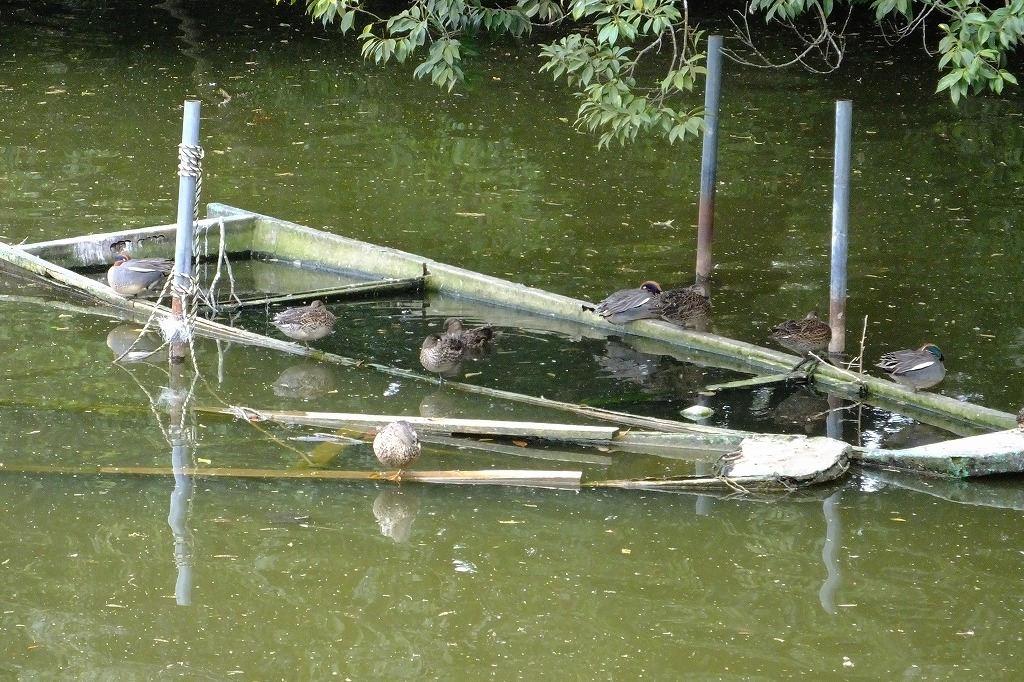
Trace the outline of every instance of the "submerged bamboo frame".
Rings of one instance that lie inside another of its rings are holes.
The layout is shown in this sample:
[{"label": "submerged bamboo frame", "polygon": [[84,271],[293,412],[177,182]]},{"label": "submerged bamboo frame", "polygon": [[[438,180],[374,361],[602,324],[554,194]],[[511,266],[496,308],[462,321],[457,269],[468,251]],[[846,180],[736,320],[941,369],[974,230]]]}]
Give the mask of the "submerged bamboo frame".
[{"label": "submerged bamboo frame", "polygon": [[[290,222],[220,204],[208,206],[209,217],[196,226],[208,236],[211,227],[228,224],[226,250],[328,271],[356,271],[384,278],[408,279],[428,274],[427,291],[475,300],[536,316],[540,328],[548,321],[560,328],[588,328],[600,333],[643,338],[697,354],[709,363],[762,375],[788,371],[799,358],[755,345],[705,333],[689,331],[660,321],[641,321],[614,327],[582,309],[582,301],[391,249],[316,230]],[[93,265],[108,262],[112,253],[128,247],[161,254],[170,248],[169,236],[174,226],[160,226],[14,247],[0,244],[0,257],[53,282],[82,291],[137,320],[167,314],[161,308],[144,301],[125,299],[102,284],[57,266],[38,256],[68,265]],[[1008,428],[1014,424],[1014,415],[930,393],[914,393],[894,383],[820,363],[810,379],[831,392],[872,403],[957,431],[965,426],[978,430]],[[566,410],[590,418],[694,435],[694,439],[727,446],[736,441],[738,432],[641,417],[580,405],[572,405],[455,382],[445,382],[451,388]],[[214,338],[239,341],[348,366],[360,366],[419,380],[433,380],[417,373],[335,355],[199,319],[196,332]]]}]

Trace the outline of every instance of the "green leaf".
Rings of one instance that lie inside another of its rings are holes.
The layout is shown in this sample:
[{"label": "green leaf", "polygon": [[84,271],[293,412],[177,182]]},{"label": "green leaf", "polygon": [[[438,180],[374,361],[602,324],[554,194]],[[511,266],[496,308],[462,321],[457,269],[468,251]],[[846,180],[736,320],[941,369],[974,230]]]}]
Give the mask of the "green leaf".
[{"label": "green leaf", "polygon": [[962,71],[958,69],[947,74],[940,79],[935,92],[937,93],[943,90],[951,88],[962,79],[965,77]]}]

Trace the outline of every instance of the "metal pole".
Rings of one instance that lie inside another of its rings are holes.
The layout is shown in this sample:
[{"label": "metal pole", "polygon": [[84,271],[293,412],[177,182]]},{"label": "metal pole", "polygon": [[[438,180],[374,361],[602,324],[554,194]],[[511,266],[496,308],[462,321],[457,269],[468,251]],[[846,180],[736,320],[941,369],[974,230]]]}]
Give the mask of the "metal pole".
[{"label": "metal pole", "polygon": [[842,354],[845,350],[847,275],[849,203],[852,128],[852,103],[849,99],[836,102],[832,232],[829,322],[832,332],[829,354]]},{"label": "metal pole", "polygon": [[[168,519],[175,541],[174,555],[178,573],[175,589],[176,600],[179,605],[191,605],[193,552],[191,531],[187,524],[193,488],[190,473],[194,466],[192,459],[192,435],[184,420],[186,401],[188,397],[184,375],[187,342],[175,337],[170,344],[170,364],[169,379],[172,397],[168,404],[171,425],[172,463],[175,480]],[[193,270],[193,232],[196,215],[198,172],[192,160],[198,152],[201,102],[188,99],[184,105],[182,143],[179,149],[179,185],[174,276],[171,308],[176,322],[183,328],[185,324],[185,297],[190,290]]]},{"label": "metal pole", "polygon": [[[178,293],[188,290],[193,271],[192,255],[193,228],[195,217],[195,212],[197,177],[191,173],[183,172],[179,164],[179,185],[177,219],[177,234],[175,256],[175,277],[171,309],[178,321],[184,321],[184,303]],[[201,102],[197,100],[186,100],[184,106],[182,137],[183,148],[198,147],[199,141],[200,116]],[[185,356],[185,343],[172,343],[171,350],[171,363],[181,363]]]},{"label": "metal pole", "polygon": [[722,36],[713,35],[709,37],[707,62],[707,73],[704,109],[705,130],[703,139],[701,177],[698,218],[697,256],[696,265],[696,281],[705,285],[710,293],[710,281],[713,267],[712,254],[715,192],[717,169],[717,156],[718,122],[722,69]]}]

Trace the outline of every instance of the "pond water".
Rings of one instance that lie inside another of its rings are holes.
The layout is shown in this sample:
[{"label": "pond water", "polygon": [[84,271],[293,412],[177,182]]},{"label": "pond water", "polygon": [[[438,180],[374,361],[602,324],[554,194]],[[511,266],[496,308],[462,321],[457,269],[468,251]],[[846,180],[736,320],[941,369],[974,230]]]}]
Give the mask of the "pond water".
[{"label": "pond water", "polygon": [[[122,322],[69,302],[41,305],[33,285],[6,278],[3,289],[0,419],[0,586],[0,671],[12,678],[148,679],[164,676],[202,679],[533,678],[740,678],[991,679],[1020,676],[1022,552],[1019,479],[951,482],[864,470],[831,487],[766,498],[229,479],[95,475],[95,467],[170,467],[176,432],[167,416],[165,363],[111,364]],[[0,150],[5,242],[35,241],[173,221],[182,100],[203,98],[204,200],[228,203],[592,301],[650,277],[674,285],[692,280],[700,149],[647,142],[604,151],[569,126],[577,104],[543,75],[531,50],[512,44],[482,44],[467,87],[451,96],[412,80],[407,69],[364,65],[355,46],[286,7],[247,7],[244,14],[170,2],[139,8],[105,4],[14,2],[14,21],[4,30]],[[722,109],[713,330],[761,344],[771,323],[827,307],[834,101],[854,100],[854,178],[851,197],[850,295],[851,347],[866,315],[868,361],[886,350],[937,342],[949,371],[938,392],[1014,413],[1024,403],[1021,197],[1024,108],[1019,97],[968,102],[957,110],[933,95],[934,66],[910,45],[891,52],[864,30],[853,32],[847,66],[832,76],[728,66]],[[693,402],[698,388],[741,375],[648,347],[507,324],[494,354],[466,364],[461,381],[670,419]],[[200,405],[567,421],[568,415],[462,393],[361,368],[326,367],[261,349],[203,341],[197,347]],[[204,466],[240,469],[377,468],[369,445],[303,441],[315,430],[233,421],[203,413],[188,422],[193,457]],[[502,313],[451,301],[402,297],[333,305],[343,323],[318,348],[414,370],[419,341],[452,311],[501,324]],[[683,463],[649,456],[549,448],[543,460],[429,445],[417,468],[575,468],[589,478],[680,473]],[[714,425],[796,433],[824,433],[824,396],[766,389],[714,399]],[[844,437],[899,447],[950,435],[899,416],[870,409],[844,419]],[[241,327],[275,336],[262,308],[232,320]],[[243,284],[273,276],[255,265],[237,269]]]}]

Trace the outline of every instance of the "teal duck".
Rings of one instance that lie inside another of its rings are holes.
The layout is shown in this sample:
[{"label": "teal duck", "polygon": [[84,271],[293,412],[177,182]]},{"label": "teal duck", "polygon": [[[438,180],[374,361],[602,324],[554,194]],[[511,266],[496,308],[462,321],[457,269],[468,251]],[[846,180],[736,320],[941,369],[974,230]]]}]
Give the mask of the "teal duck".
[{"label": "teal duck", "polygon": [[594,306],[584,305],[583,310],[591,311],[613,324],[622,324],[632,321],[643,319],[656,319],[660,315],[657,306],[662,291],[660,285],[653,281],[644,281],[639,288],[616,291]]},{"label": "teal duck", "polygon": [[662,293],[656,307],[662,319],[677,325],[688,326],[694,325],[706,319],[711,309],[711,303],[707,289],[703,284],[698,283],[687,287],[683,287],[667,290]]},{"label": "teal duck", "polygon": [[373,441],[373,451],[379,461],[385,466],[398,470],[388,479],[400,483],[402,471],[413,464],[420,457],[421,447],[417,433],[410,423],[404,420],[397,420],[389,423],[379,430]]},{"label": "teal duck", "polygon": [[447,318],[443,326],[445,336],[458,336],[467,353],[480,353],[490,349],[498,335],[490,324],[467,329],[463,327],[462,321],[456,318]]},{"label": "teal duck", "polygon": [[314,300],[309,306],[288,308],[276,314],[272,320],[273,324],[284,334],[290,338],[305,342],[313,341],[323,338],[332,332],[336,323],[336,317],[330,312],[322,301]]},{"label": "teal duck", "polygon": [[895,351],[884,354],[875,366],[881,369],[889,375],[891,379],[915,391],[934,386],[940,382],[945,375],[944,358],[940,349],[931,342],[914,351],[909,349]]},{"label": "teal duck", "polygon": [[831,340],[831,327],[819,318],[816,311],[812,310],[803,319],[790,319],[772,327],[770,336],[782,346],[801,355],[806,355],[812,352],[821,351],[827,348]]},{"label": "teal duck", "polygon": [[173,262],[165,258],[151,258],[131,259],[126,253],[120,253],[115,257],[114,264],[108,269],[106,277],[109,286],[119,294],[130,297],[134,297],[145,292],[160,288],[167,277],[173,269]]},{"label": "teal duck", "polygon": [[451,374],[457,370],[463,358],[465,351],[464,344],[459,336],[432,334],[426,337],[421,347],[419,357],[420,362],[427,371],[437,373],[443,384],[443,374]]}]

